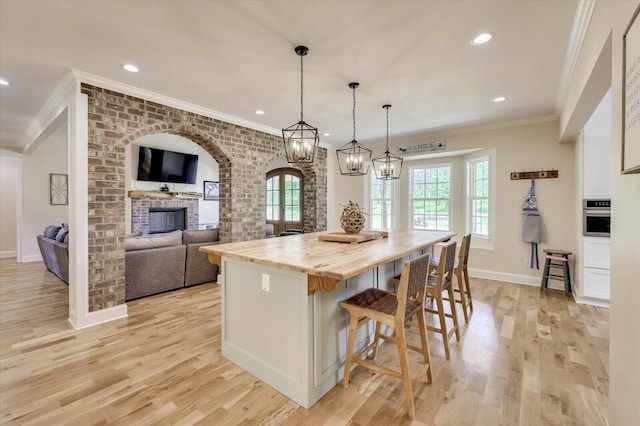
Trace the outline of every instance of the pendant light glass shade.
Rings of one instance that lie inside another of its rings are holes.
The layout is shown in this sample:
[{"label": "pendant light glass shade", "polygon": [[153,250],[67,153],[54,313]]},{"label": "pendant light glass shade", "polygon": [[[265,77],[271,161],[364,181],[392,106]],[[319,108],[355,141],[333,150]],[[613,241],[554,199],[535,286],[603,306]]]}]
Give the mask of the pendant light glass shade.
[{"label": "pendant light glass shade", "polygon": [[336,151],[340,171],[342,175],[353,176],[361,176],[367,174],[371,159],[372,151],[361,144],[356,139],[355,112],[356,103],[355,90],[360,84],[356,82],[348,84],[353,91],[353,140]]},{"label": "pendant light glass shade", "polygon": [[301,102],[300,121],[286,128],[282,129],[283,139],[287,160],[291,164],[311,164],[314,162],[316,153],[319,145],[319,137],[318,130],[304,121],[303,116],[303,57],[307,54],[309,49],[304,46],[297,46],[295,49],[296,54],[300,56],[301,81],[300,98]]},{"label": "pendant light glass shade", "polygon": [[403,159],[400,157],[390,153],[389,148],[388,135],[389,137],[389,108],[392,106],[388,104],[383,106],[386,111],[387,130],[386,131],[386,152],[372,160],[374,171],[377,179],[388,180],[398,179],[400,176],[402,167]]}]

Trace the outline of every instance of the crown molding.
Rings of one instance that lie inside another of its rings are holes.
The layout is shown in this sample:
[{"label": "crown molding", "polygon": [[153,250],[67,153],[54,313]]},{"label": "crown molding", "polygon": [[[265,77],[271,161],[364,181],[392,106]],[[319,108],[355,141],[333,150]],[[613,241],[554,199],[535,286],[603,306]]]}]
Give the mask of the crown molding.
[{"label": "crown molding", "polygon": [[[403,143],[409,143],[418,139],[427,139],[431,141],[442,139],[449,136],[504,129],[545,123],[558,121],[557,115],[542,115],[532,117],[480,124],[474,124],[463,126],[450,127],[450,126],[413,133],[395,135],[393,145],[396,146]],[[367,140],[362,140],[370,147],[384,146],[386,140],[380,139],[371,139]]]},{"label": "crown molding", "polygon": [[570,82],[574,72],[576,63],[596,4],[596,0],[580,0],[577,7],[569,42],[565,56],[565,60],[562,73],[560,85],[556,102],[556,111],[560,112],[567,94]]},{"label": "crown molding", "polygon": [[21,152],[26,154],[33,145],[64,110],[67,106],[65,99],[69,93],[77,89],[77,81],[72,72],[67,72],[58,84],[49,98],[27,129],[23,142]]},{"label": "crown molding", "polygon": [[136,97],[183,110],[247,128],[278,136],[282,134],[282,130],[274,128],[250,121],[214,110],[173,98],[157,93],[84,72],[76,69],[72,69],[73,75],[81,82],[128,95]]}]

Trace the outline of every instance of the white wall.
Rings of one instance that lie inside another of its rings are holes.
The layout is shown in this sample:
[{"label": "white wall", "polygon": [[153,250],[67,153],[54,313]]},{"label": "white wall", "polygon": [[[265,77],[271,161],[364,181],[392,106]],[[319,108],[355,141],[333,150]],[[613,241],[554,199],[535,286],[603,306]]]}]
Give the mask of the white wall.
[{"label": "white wall", "polygon": [[[358,203],[360,207],[365,207],[365,183],[368,182],[369,176],[361,177],[341,176],[335,149],[328,148],[327,158],[327,231],[337,231],[341,229],[340,220],[340,216],[345,205],[350,201]],[[369,226],[365,221],[365,229]]]},{"label": "white wall", "polygon": [[[539,245],[539,252],[548,247],[573,251],[576,247],[575,226],[574,143],[558,144],[558,121],[543,123],[491,130],[476,131],[460,129],[455,133],[410,137],[394,140],[392,149],[395,153],[395,146],[445,139],[447,144],[447,151],[464,151],[474,149],[487,149],[470,155],[491,154],[495,164],[495,181],[492,189],[495,193],[495,239],[482,247],[475,241],[470,254],[470,266],[476,276],[536,285],[540,283],[543,261],[541,257],[541,270],[529,269],[530,245],[521,241],[522,206],[531,183],[527,180],[510,181],[510,173],[514,171],[559,169],[559,179],[539,179],[536,184],[539,207],[547,229],[547,243]],[[395,186],[400,198],[400,214],[399,229],[407,229],[409,225],[409,167],[413,165],[452,163],[454,176],[452,230],[461,235],[467,231],[464,214],[465,156],[429,160],[405,161],[401,178]],[[361,202],[367,196],[363,178],[337,176],[328,191],[334,190],[337,202],[344,203],[350,199]],[[339,228],[339,222],[329,222],[329,228]],[[333,212],[329,204],[328,216]]]},{"label": "white wall", "polygon": [[597,59],[603,50],[610,49],[612,53],[610,67],[601,74],[610,75],[612,96],[612,118],[611,183],[612,191],[611,278],[609,380],[609,424],[624,426],[637,424],[637,420],[640,416],[640,363],[640,335],[636,326],[640,323],[640,310],[637,305],[640,298],[640,227],[640,175],[624,175],[620,174],[622,143],[622,110],[623,96],[622,67],[623,55],[622,36],[640,2],[635,1],[597,2],[576,63],[576,67],[562,111],[563,123],[581,111],[580,99],[591,99],[602,96],[601,85],[591,85],[588,78],[595,72],[601,72],[597,65]]},{"label": "white wall", "polygon": [[[168,134],[154,134],[141,137],[126,146],[125,155],[127,159],[125,168],[126,190],[159,190],[164,184],[154,182],[136,181],[138,165],[138,147],[142,146],[198,155],[198,167],[196,184],[168,184],[170,191],[203,193],[203,181],[218,181],[219,173],[218,164],[210,154],[193,141],[180,136]],[[219,201],[203,200],[202,198],[199,202],[199,223],[204,224],[219,223]],[[125,226],[126,232],[131,232],[131,201],[127,198],[125,209],[126,222]]]},{"label": "white wall", "polygon": [[22,187],[22,230],[20,238],[22,259],[24,262],[42,260],[35,236],[42,233],[46,226],[55,224],[68,223],[68,205],[50,205],[49,192],[49,173],[68,174],[68,121],[64,119],[56,122],[51,134],[43,139],[27,154],[23,154]]},{"label": "white wall", "polygon": [[0,198],[2,201],[0,204],[0,258],[9,257],[15,257],[17,253],[17,242],[18,224],[17,219],[18,197],[17,189],[20,157],[0,156]]}]

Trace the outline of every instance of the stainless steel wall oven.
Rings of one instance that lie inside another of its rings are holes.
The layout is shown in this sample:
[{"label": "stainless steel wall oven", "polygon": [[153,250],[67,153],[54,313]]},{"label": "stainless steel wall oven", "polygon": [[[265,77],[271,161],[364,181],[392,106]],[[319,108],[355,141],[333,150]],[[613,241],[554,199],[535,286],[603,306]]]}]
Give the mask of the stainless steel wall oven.
[{"label": "stainless steel wall oven", "polygon": [[610,237],[611,213],[611,203],[610,199],[583,199],[583,236]]}]

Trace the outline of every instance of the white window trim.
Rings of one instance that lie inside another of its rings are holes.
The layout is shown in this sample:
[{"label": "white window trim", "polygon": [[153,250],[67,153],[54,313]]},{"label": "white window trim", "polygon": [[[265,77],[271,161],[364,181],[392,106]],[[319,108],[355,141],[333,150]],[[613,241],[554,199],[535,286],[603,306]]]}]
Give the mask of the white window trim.
[{"label": "white window trim", "polygon": [[465,165],[465,175],[464,214],[466,233],[471,233],[471,206],[469,194],[470,176],[470,163],[474,161],[478,161],[482,159],[489,159],[489,236],[473,235],[471,241],[471,247],[481,249],[495,249],[495,244],[496,236],[499,231],[496,226],[498,213],[496,209],[496,148],[491,148],[464,157]]},{"label": "white window trim", "polygon": [[[396,185],[399,180],[391,180],[391,208],[389,213],[391,217],[391,228],[373,228],[372,223],[374,221],[370,220],[371,225],[371,229],[390,230],[397,229],[397,217],[396,213],[398,202]],[[372,215],[373,209],[372,204],[372,200],[371,187],[373,179],[376,179],[374,174],[373,174],[367,178],[369,179],[365,179],[365,194],[368,204],[368,211],[370,215]]]},{"label": "white window trim", "polygon": [[455,191],[453,179],[454,179],[455,168],[453,162],[447,162],[445,163],[421,164],[412,165],[407,169],[409,169],[407,209],[408,213],[408,229],[418,231],[431,231],[433,230],[421,229],[417,229],[413,228],[413,180],[414,170],[419,169],[436,168],[449,167],[450,171],[450,183],[449,212],[449,231],[444,232],[456,232],[451,229],[454,223],[454,208],[453,208],[455,196]]}]

